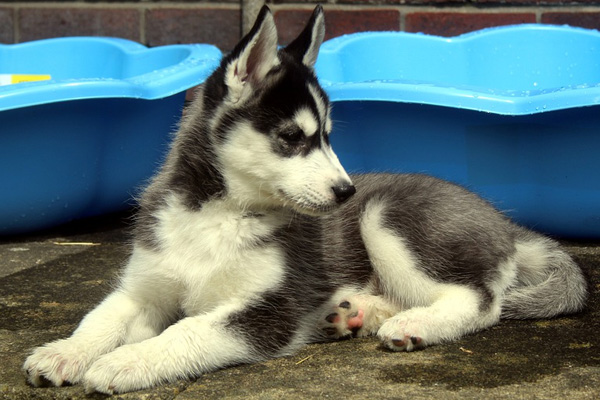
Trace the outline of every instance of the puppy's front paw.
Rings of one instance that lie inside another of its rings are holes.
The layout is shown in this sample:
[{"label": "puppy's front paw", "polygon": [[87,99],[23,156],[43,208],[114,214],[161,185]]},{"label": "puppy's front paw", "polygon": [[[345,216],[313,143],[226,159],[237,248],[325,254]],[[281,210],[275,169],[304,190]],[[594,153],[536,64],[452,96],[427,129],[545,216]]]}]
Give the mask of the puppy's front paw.
[{"label": "puppy's front paw", "polygon": [[60,386],[66,383],[74,384],[80,382],[86,370],[94,359],[94,355],[90,353],[88,348],[68,339],[65,339],[49,343],[43,346],[36,348],[33,352],[26,360],[22,368],[26,372],[28,380],[33,386],[41,386],[49,383],[56,386]]},{"label": "puppy's front paw", "polygon": [[[87,393],[98,392],[109,394],[117,393],[121,393],[143,389],[156,385],[159,381],[154,377],[153,370],[153,365],[147,360],[148,354],[139,344],[132,344],[120,347],[110,353],[103,355],[94,362],[85,374],[83,380],[84,386]],[[157,365],[161,360],[156,360]]]}]

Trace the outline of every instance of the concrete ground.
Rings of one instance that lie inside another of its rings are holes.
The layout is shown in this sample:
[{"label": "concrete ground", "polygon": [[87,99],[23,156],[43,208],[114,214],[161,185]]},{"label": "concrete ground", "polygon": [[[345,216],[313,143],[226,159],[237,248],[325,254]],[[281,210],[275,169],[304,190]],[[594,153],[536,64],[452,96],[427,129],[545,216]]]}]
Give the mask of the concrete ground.
[{"label": "concrete ground", "polygon": [[[182,381],[152,389],[113,397],[123,399],[277,399],[300,398],[397,399],[600,399],[600,243],[579,243],[565,242],[573,256],[591,275],[591,296],[588,310],[580,314],[546,321],[508,321],[454,343],[432,347],[413,353],[392,353],[381,348],[376,339],[358,339],[308,346],[296,355],[253,365],[243,365],[207,374],[192,381]],[[106,397],[98,394],[86,396],[80,386],[57,388],[33,388],[28,386],[20,369],[29,350],[48,341],[68,336],[83,316],[108,293],[129,252],[126,213],[72,224],[46,233],[0,240],[0,399],[98,399]]]}]

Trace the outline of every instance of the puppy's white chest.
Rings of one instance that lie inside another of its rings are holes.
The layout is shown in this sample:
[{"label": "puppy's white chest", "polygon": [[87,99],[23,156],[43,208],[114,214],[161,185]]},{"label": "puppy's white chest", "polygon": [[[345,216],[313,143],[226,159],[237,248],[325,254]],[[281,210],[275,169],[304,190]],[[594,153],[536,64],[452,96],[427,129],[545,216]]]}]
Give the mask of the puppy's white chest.
[{"label": "puppy's white chest", "polygon": [[161,231],[165,246],[165,258],[170,276],[179,283],[182,291],[180,302],[186,314],[191,315],[205,312],[226,302],[236,301],[243,302],[271,288],[275,287],[281,282],[284,271],[285,255],[277,243],[273,241],[271,236],[280,225],[280,221],[275,216],[259,216],[243,213],[238,209],[228,207],[223,201],[208,202],[200,211],[191,211],[178,207],[171,207],[161,215]]}]

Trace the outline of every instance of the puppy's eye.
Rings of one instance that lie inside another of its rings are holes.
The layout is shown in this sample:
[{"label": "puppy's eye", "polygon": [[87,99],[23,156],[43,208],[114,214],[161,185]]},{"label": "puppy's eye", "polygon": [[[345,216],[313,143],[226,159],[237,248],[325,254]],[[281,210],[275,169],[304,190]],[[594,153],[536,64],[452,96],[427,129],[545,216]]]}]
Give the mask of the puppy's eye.
[{"label": "puppy's eye", "polygon": [[288,130],[284,131],[279,135],[281,139],[283,139],[286,143],[291,144],[297,144],[304,140],[304,134],[302,130],[300,129],[290,129],[292,130]]}]

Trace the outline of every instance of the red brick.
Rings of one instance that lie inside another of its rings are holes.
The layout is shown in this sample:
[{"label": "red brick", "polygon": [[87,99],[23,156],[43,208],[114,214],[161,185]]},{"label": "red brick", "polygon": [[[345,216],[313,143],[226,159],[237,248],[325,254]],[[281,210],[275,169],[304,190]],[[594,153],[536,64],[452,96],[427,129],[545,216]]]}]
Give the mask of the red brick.
[{"label": "red brick", "polygon": [[600,3],[600,0],[477,0],[477,3],[487,6],[497,5],[500,6],[508,6],[512,5],[521,6],[533,6],[556,5],[564,6],[573,5],[579,6],[583,4],[587,4]]},{"label": "red brick", "polygon": [[542,15],[541,22],[547,24],[558,24],[562,25],[564,24],[591,29],[600,30],[600,12],[548,12],[543,14]]},{"label": "red brick", "polygon": [[310,17],[312,10],[283,10],[275,12],[275,20],[277,27],[279,38],[279,42],[284,45],[290,43],[302,30]]},{"label": "red brick", "polygon": [[271,3],[280,4],[298,3],[311,4],[315,4],[320,3],[324,5],[325,9],[327,9],[327,3],[338,4],[336,5],[350,4],[354,5],[358,4],[363,5],[370,5],[374,6],[379,5],[441,5],[448,4],[455,5],[458,3],[464,3],[469,4],[472,2],[468,0],[331,0],[327,1],[309,0],[275,0]]},{"label": "red brick", "polygon": [[464,33],[489,27],[525,23],[536,23],[536,17],[534,13],[472,13],[450,12],[416,12],[406,15],[405,24],[406,31],[411,32],[419,32],[441,36],[456,36]]},{"label": "red brick", "polygon": [[[230,3],[239,4],[241,0],[113,0],[116,1],[122,1],[120,2],[129,1],[143,2],[166,3],[203,3],[211,3],[215,4],[222,3]],[[84,0],[87,1],[99,1],[97,0]],[[106,1],[108,0],[101,0]]]},{"label": "red brick", "polygon": [[381,8],[383,9],[361,10],[333,10],[325,12],[326,24],[326,38],[336,37],[341,35],[355,32],[374,31],[396,31],[400,29],[400,13],[396,10]]},{"label": "red brick", "polygon": [[9,8],[0,8],[0,43],[10,44],[14,42],[14,25],[13,10]]},{"label": "red brick", "polygon": [[231,50],[240,38],[240,23],[241,13],[239,9],[204,8],[197,9],[158,8],[152,10],[148,10],[146,16],[146,40],[149,45],[153,46],[180,43],[206,43],[215,45],[224,50]]},{"label": "red brick", "polygon": [[[329,10],[325,9],[326,33],[326,39],[355,32],[391,30],[395,31],[399,30],[400,24],[400,13],[396,10],[381,8],[383,9],[353,10]],[[311,14],[312,10],[280,10],[275,13],[275,17],[281,44],[286,44],[290,42],[301,32],[308,20]]]},{"label": "red brick", "polygon": [[322,3],[327,10],[328,4],[344,5],[346,4],[379,6],[384,5],[429,5],[441,7],[442,6],[450,6],[454,7],[462,5],[506,6],[537,6],[552,5],[567,6],[596,5],[600,4],[600,0],[329,0],[325,1],[311,0],[273,0],[268,3],[283,4],[313,4]]},{"label": "red brick", "polygon": [[71,36],[114,36],[139,41],[140,23],[140,14],[138,10],[121,8],[117,9],[79,8],[21,8],[19,12],[20,42],[45,38]]},{"label": "red brick", "polygon": [[327,3],[332,1],[307,0],[271,0],[273,1],[269,1],[269,3],[280,4],[288,4],[293,3],[297,4],[301,3],[308,4],[322,4],[325,8],[327,7]]},{"label": "red brick", "polygon": [[460,3],[469,4],[471,3],[471,1],[465,0],[338,0],[335,4],[358,4],[381,5],[436,5],[434,6],[450,5],[455,6]]}]

